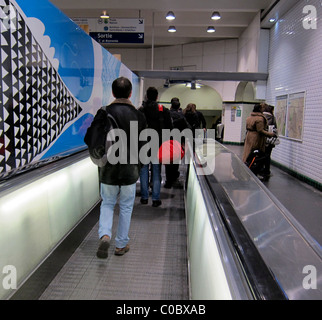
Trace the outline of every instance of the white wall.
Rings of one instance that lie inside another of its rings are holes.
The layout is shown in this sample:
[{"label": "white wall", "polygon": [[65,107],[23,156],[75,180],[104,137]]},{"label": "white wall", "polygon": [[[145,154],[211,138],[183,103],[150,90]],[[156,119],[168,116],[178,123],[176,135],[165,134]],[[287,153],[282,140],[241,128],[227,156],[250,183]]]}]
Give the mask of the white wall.
[{"label": "white wall", "polygon": [[244,142],[246,134],[246,121],[247,117],[249,117],[254,105],[254,104],[227,102],[223,104],[223,110],[224,114],[223,121],[225,127],[224,133],[224,137],[223,139],[225,143],[235,143],[240,144]]},{"label": "white wall", "polygon": [[260,34],[260,14],[258,14],[249,26],[243,33],[239,38],[238,47],[238,65],[237,72],[258,72],[258,45]]},{"label": "white wall", "polygon": [[[174,67],[181,67],[185,70],[200,71],[237,72],[238,50],[238,39],[232,39],[230,40],[224,40],[207,42],[155,48],[154,49],[154,59],[153,70],[169,70]],[[113,54],[121,54],[121,59],[123,63],[132,70],[151,70],[151,49],[111,49],[108,50]],[[228,101],[234,100],[235,93],[238,82],[232,81],[203,81],[202,83],[215,89],[219,94],[223,100]],[[145,89],[149,86],[162,87],[165,80],[151,79],[145,79]]]},{"label": "white wall", "polygon": [[[238,72],[259,72],[268,73],[268,60],[269,38],[269,31],[260,28],[260,12],[257,15],[249,26],[242,34],[239,39],[238,44]],[[258,81],[254,83],[255,91],[255,99],[265,100],[266,96],[266,81]]]},{"label": "white wall", "polygon": [[[161,88],[159,91],[159,101],[164,102],[170,102],[173,97],[178,97],[180,100],[182,110],[187,106],[188,103],[195,103],[198,110],[222,110],[222,102],[221,98],[217,92],[211,88],[204,85],[200,88],[193,90],[187,87],[183,84],[176,84],[167,89]],[[170,104],[165,106],[170,107]]]},{"label": "white wall", "polygon": [[[276,23],[275,27],[271,29],[270,36],[269,67],[269,76],[267,90],[267,99],[268,103],[275,105],[276,96],[304,91],[306,92],[303,133],[303,141],[297,141],[286,139],[281,139],[281,144],[274,148],[272,156],[274,160],[299,173],[320,183],[322,182],[322,159],[321,155],[322,143],[322,66],[321,62],[322,42],[322,22],[320,18],[317,22],[317,29],[305,29],[302,22],[306,14],[302,13],[303,7],[307,4],[306,1],[299,1],[283,18]],[[322,12],[322,8],[319,0],[311,0],[309,4],[314,5],[317,11],[317,16],[321,18]]]}]

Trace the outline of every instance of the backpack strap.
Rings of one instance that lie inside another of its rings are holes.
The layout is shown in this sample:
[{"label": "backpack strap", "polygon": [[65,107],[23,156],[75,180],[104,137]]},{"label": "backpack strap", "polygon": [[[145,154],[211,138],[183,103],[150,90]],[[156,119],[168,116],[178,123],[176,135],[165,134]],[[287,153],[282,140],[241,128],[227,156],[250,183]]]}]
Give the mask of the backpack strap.
[{"label": "backpack strap", "polygon": [[160,124],[161,129],[164,129],[165,128],[164,123],[164,115],[163,110],[164,112],[163,105],[158,104],[159,114],[160,122],[161,126]]},{"label": "backpack strap", "polygon": [[107,107],[109,106],[103,106],[102,109],[106,112],[107,118],[109,118],[112,123],[113,127],[115,128],[119,128],[118,124],[116,120],[112,115],[111,112],[110,114]]}]

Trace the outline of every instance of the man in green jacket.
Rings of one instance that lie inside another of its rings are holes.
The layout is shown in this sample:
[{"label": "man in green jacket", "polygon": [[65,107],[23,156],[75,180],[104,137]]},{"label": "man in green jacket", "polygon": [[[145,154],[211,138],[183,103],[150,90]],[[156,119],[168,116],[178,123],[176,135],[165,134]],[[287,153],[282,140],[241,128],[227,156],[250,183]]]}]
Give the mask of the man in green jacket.
[{"label": "man in green jacket", "polygon": [[[146,126],[146,121],[144,115],[135,108],[129,99],[132,93],[132,84],[127,78],[121,77],[113,81],[112,88],[112,92],[115,99],[110,105],[106,107],[106,111],[112,115],[118,124],[118,128],[124,131],[127,138],[125,142],[126,146],[123,146],[127,152],[127,157],[126,161],[120,161],[114,164],[108,163],[103,167],[99,167],[99,177],[102,201],[100,209],[99,232],[100,243],[97,252],[97,257],[102,258],[107,258],[112,234],[114,207],[119,196],[119,209],[120,207],[118,226],[115,239],[115,255],[122,255],[129,251],[129,237],[128,235],[136,192],[136,183],[139,177],[141,165],[138,160],[133,163],[129,159],[138,159],[138,156],[130,153],[137,152],[140,148],[138,137],[140,133]],[[130,135],[131,122],[137,124],[138,131],[138,135]],[[136,144],[137,148],[133,148],[133,144]]]}]

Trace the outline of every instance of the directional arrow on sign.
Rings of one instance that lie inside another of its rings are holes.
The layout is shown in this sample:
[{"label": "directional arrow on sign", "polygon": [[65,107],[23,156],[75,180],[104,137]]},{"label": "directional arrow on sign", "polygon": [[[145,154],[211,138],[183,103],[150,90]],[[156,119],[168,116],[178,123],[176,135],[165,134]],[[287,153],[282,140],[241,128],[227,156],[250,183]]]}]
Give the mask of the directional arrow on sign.
[{"label": "directional arrow on sign", "polygon": [[104,32],[90,32],[89,35],[98,42],[101,43],[144,43],[144,33],[126,33],[114,32],[116,33],[108,32],[110,33]]},{"label": "directional arrow on sign", "polygon": [[140,19],[139,20],[139,24],[143,24],[144,20]]}]

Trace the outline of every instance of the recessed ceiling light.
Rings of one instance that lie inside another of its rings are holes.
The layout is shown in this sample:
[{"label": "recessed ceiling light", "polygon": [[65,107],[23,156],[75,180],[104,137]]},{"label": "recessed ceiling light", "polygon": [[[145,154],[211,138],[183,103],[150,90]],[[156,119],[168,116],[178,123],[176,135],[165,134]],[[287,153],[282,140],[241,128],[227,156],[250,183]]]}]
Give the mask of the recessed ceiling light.
[{"label": "recessed ceiling light", "polygon": [[169,20],[174,20],[175,18],[175,16],[173,12],[171,11],[169,11],[166,16],[166,19]]},{"label": "recessed ceiling light", "polygon": [[171,26],[168,28],[168,32],[176,32],[176,30],[175,26]]},{"label": "recessed ceiling light", "polygon": [[209,33],[211,33],[215,32],[215,28],[213,26],[209,26],[207,29],[208,34]]},{"label": "recessed ceiling light", "polygon": [[274,18],[272,18],[268,20],[270,21],[268,22],[272,23],[276,21],[276,19]]},{"label": "recessed ceiling light", "polygon": [[211,19],[213,20],[217,20],[221,19],[221,16],[219,12],[216,11],[212,13]]},{"label": "recessed ceiling light", "polygon": [[109,15],[106,10],[104,10],[101,15],[100,18],[104,19],[108,19],[109,17]]}]

